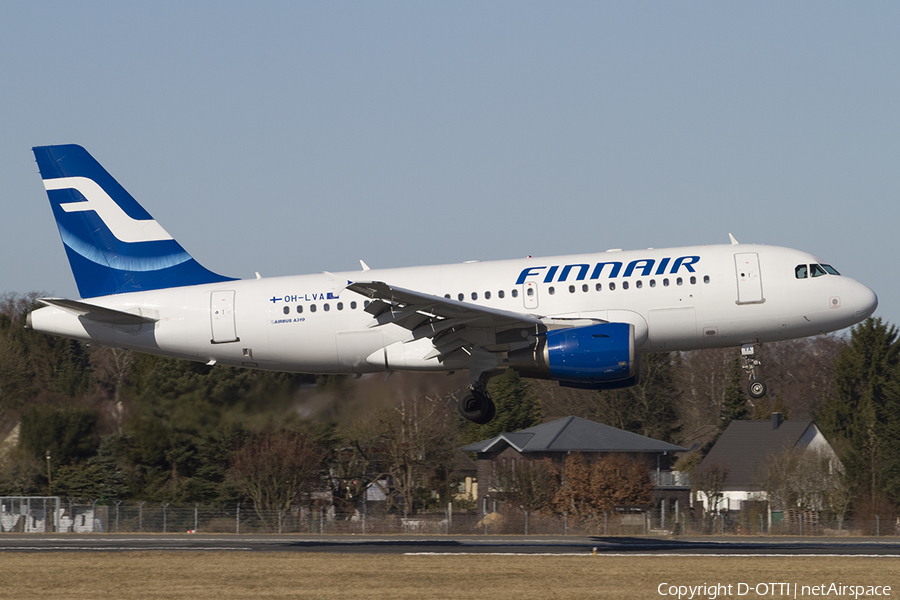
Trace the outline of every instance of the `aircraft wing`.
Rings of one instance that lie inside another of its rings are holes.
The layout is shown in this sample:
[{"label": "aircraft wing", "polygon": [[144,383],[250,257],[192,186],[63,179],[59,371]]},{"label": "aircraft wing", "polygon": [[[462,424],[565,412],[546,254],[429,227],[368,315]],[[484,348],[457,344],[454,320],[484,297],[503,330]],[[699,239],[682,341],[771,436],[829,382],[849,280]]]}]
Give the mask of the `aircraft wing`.
[{"label": "aircraft wing", "polygon": [[546,326],[540,317],[528,314],[481,306],[394,286],[381,281],[359,281],[348,284],[348,289],[373,299],[365,309],[376,318],[371,327],[393,324],[409,329],[413,334],[413,339],[431,338],[435,349],[426,358],[442,356],[464,347],[481,347],[504,346],[512,342],[523,342],[527,337],[546,331]]}]

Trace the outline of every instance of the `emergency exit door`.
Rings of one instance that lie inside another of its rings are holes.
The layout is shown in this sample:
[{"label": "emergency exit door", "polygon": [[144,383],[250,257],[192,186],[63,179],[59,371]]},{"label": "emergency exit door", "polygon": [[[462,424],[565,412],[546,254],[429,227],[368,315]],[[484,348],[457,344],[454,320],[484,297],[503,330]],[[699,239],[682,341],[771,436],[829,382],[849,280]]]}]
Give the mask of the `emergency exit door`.
[{"label": "emergency exit door", "polygon": [[760,303],[764,301],[762,287],[758,253],[737,253],[735,257],[738,296],[737,303],[742,304]]},{"label": "emergency exit door", "polygon": [[234,311],[234,307],[235,291],[217,291],[211,293],[211,303],[210,310],[212,334],[211,343],[223,343],[240,341],[236,334]]}]

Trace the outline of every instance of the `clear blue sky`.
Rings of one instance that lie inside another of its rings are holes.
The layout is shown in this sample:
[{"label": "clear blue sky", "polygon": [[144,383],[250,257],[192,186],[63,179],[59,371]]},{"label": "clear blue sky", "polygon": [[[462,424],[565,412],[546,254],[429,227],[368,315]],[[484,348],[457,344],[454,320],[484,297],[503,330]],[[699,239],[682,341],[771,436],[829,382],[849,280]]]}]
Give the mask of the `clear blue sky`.
[{"label": "clear blue sky", "polygon": [[3,183],[0,292],[42,291],[78,297],[30,148],[36,144],[83,144],[201,264],[223,274],[245,277],[359,269],[358,258],[375,268],[526,256],[726,242],[730,231],[741,241],[806,249],[877,291],[881,303],[876,315],[900,325],[900,280],[896,268],[900,170],[900,3],[762,2],[407,2],[84,2],[8,2],[0,19],[0,179]]}]

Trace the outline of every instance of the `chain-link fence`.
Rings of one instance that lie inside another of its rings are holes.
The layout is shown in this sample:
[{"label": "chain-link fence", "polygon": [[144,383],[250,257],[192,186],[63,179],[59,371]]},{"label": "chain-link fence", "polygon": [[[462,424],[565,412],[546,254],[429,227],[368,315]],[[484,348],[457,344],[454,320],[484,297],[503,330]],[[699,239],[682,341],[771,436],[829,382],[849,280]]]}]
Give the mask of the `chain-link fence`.
[{"label": "chain-link fence", "polygon": [[663,515],[658,512],[604,512],[583,516],[531,513],[501,505],[485,515],[470,511],[454,511],[451,504],[444,509],[407,515],[366,508],[349,513],[341,513],[326,505],[294,507],[285,511],[259,511],[240,505],[223,508],[183,506],[145,502],[126,502],[79,504],[57,497],[1,497],[0,502],[0,531],[26,533],[234,533],[328,534],[533,535],[611,536],[652,535],[659,536],[710,535],[875,536],[900,536],[900,519],[877,516],[871,519],[824,520],[809,512],[758,514],[727,513],[695,517],[687,511]]}]

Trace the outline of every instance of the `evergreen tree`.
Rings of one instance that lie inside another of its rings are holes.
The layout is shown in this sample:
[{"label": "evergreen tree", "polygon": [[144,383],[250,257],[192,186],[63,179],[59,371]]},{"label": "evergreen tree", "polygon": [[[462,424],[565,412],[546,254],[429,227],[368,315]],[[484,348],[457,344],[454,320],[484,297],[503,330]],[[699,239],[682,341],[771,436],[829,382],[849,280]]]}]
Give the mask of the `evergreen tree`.
[{"label": "evergreen tree", "polygon": [[747,419],[750,414],[747,405],[747,396],[745,395],[743,383],[743,374],[739,356],[735,355],[732,362],[732,366],[729,381],[724,393],[720,416],[721,421],[720,430],[723,431],[732,420],[740,420]]},{"label": "evergreen tree", "polygon": [[488,385],[488,391],[496,407],[496,417],[487,425],[477,425],[467,420],[463,425],[463,438],[466,444],[494,437],[505,432],[513,432],[540,424],[542,419],[540,400],[532,391],[528,383],[520,377],[516,371],[507,368],[502,374],[491,379]]},{"label": "evergreen tree", "polygon": [[51,461],[54,467],[82,461],[93,455],[100,443],[96,433],[97,419],[97,412],[91,409],[70,407],[64,408],[56,408],[48,406],[35,406],[22,418],[19,443],[24,450],[39,460],[45,460],[46,451],[51,452]]},{"label": "evergreen tree", "polygon": [[852,329],[850,343],[843,349],[835,363],[835,384],[837,395],[823,409],[817,417],[817,421],[838,451],[859,499],[874,503],[881,494],[886,494],[893,504],[900,502],[900,414],[900,348],[897,329],[882,322],[880,318],[870,318]]},{"label": "evergreen tree", "polygon": [[671,442],[679,429],[675,407],[680,393],[675,383],[674,369],[671,353],[654,353],[642,355],[642,371],[641,382],[635,386],[618,390],[609,390],[597,392],[593,416],[607,425],[663,441]]}]

